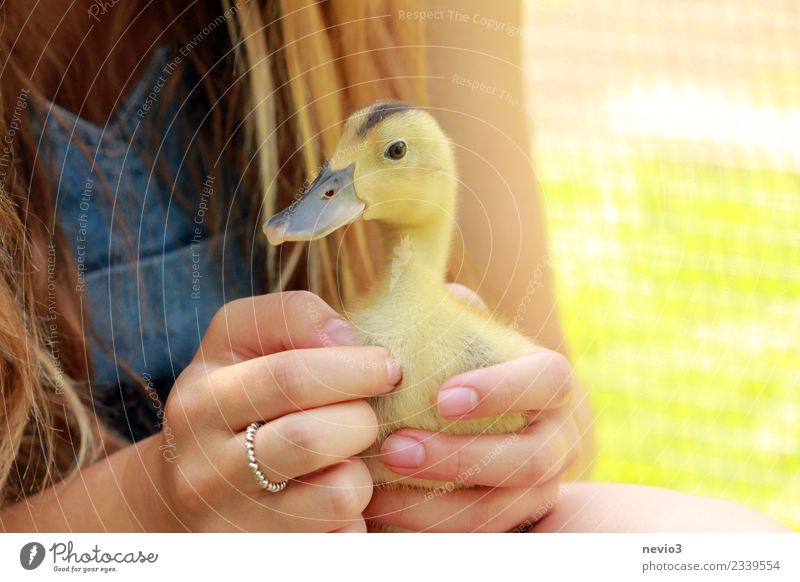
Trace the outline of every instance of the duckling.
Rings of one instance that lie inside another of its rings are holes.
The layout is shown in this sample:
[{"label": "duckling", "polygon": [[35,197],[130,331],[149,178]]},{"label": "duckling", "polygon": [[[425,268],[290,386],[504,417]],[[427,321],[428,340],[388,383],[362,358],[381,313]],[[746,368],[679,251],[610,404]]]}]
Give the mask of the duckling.
[{"label": "duckling", "polygon": [[386,346],[403,369],[403,380],[392,393],[370,400],[381,426],[376,443],[362,455],[376,484],[385,487],[463,487],[461,483],[450,484],[397,475],[382,464],[378,455],[383,441],[391,432],[406,427],[457,434],[508,433],[522,429],[527,422],[524,413],[511,412],[495,417],[452,421],[437,414],[436,400],[439,385],[456,374],[518,358],[536,349],[535,344],[508,325],[501,323],[480,308],[468,304],[452,295],[446,286],[446,270],[454,232],[458,181],[453,145],[430,112],[406,103],[390,101],[376,103],[353,113],[346,122],[335,152],[300,199],[265,222],[264,230],[271,244],[318,239],[360,219],[379,222],[385,250],[382,274],[373,287],[348,310],[348,317],[360,334],[364,345]]}]

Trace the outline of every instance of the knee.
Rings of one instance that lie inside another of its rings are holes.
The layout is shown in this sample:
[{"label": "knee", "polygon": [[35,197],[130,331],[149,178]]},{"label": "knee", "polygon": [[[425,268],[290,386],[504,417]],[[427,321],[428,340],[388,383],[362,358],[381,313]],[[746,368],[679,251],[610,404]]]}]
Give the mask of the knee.
[{"label": "knee", "polygon": [[571,483],[563,485],[561,496],[552,512],[536,524],[534,531],[547,532],[561,531],[570,532],[789,532],[789,528],[758,511],[729,501],[702,497],[654,487],[620,484],[588,483]]}]

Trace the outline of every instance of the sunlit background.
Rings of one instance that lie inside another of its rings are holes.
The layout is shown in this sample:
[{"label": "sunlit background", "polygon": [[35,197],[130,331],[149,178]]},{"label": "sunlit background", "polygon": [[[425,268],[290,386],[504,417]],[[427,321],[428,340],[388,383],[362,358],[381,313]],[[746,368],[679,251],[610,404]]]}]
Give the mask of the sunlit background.
[{"label": "sunlit background", "polygon": [[684,0],[546,1],[527,1],[526,64],[537,167],[548,216],[550,245],[558,280],[559,305],[580,377],[590,390],[597,417],[598,452],[595,479],[650,484],[738,501],[759,508],[800,530],[800,6],[796,1],[740,0],[689,2]]}]

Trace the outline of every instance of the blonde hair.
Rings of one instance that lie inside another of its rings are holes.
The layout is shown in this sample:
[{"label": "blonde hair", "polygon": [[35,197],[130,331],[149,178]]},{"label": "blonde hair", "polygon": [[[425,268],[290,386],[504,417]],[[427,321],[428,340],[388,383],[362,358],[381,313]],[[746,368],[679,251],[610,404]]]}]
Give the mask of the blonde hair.
[{"label": "blonde hair", "polygon": [[[424,72],[424,30],[421,23],[400,19],[397,15],[416,6],[417,2],[380,1],[372,2],[319,2],[312,0],[280,1],[281,46],[271,55],[265,55],[259,39],[252,35],[245,44],[250,64],[256,69],[260,66],[267,69],[261,77],[269,76],[269,61],[282,51],[285,70],[278,69],[279,89],[288,88],[305,178],[313,178],[326,158],[333,152],[347,114],[378,99],[393,98],[425,104],[427,100]],[[268,266],[270,289],[275,291],[298,286],[295,274],[301,257],[306,256],[307,287],[338,308],[374,278],[377,268],[373,261],[379,255],[368,249],[378,244],[378,237],[370,236],[364,223],[357,223],[344,234],[340,232],[317,242],[284,245],[279,261],[272,251]],[[257,144],[263,144],[259,158],[260,176],[266,184],[263,215],[269,216],[290,202],[297,189],[282,192],[276,187],[278,153],[269,150],[277,130],[267,119],[255,124]],[[270,101],[263,88],[275,86],[269,83],[250,83],[252,101],[257,104]],[[254,18],[242,11],[243,20],[254,30]]]},{"label": "blonde hair", "polygon": [[[233,133],[238,123],[225,112],[233,107],[246,130],[250,149],[234,155],[238,170],[253,177],[254,208],[264,217],[290,203],[305,178],[314,174],[334,148],[344,117],[353,109],[382,97],[426,103],[422,24],[397,18],[399,11],[419,8],[417,0],[331,1],[293,0],[250,2],[223,0],[215,5],[209,0],[208,12],[225,10],[236,17],[228,19],[232,60],[244,77],[220,103],[213,147],[224,148],[226,133]],[[0,186],[0,345],[0,424],[0,506],[22,498],[49,485],[122,444],[93,416],[85,389],[90,359],[79,323],[69,316],[77,304],[71,275],[60,275],[50,281],[48,245],[60,236],[46,227],[52,224],[52,184],[34,163],[36,148],[30,127],[22,127],[17,132]],[[336,306],[375,276],[370,250],[376,239],[360,225],[344,235],[310,245],[298,243],[270,256],[266,266],[269,290],[309,288]],[[12,111],[20,90],[29,86],[32,96],[41,93],[14,57],[14,48],[5,37],[1,43],[3,68],[0,107],[0,134],[7,135],[14,122]],[[45,331],[49,294],[57,289],[58,335]],[[2,13],[4,30],[20,30],[25,19],[5,2]],[[136,3],[118,5],[113,23],[122,31]],[[193,65],[209,67],[210,53],[197,50]],[[207,83],[210,103],[225,92]],[[52,51],[49,57],[63,65],[67,58]],[[59,264],[72,265],[70,256],[58,256]],[[55,357],[57,343],[63,346]]]}]

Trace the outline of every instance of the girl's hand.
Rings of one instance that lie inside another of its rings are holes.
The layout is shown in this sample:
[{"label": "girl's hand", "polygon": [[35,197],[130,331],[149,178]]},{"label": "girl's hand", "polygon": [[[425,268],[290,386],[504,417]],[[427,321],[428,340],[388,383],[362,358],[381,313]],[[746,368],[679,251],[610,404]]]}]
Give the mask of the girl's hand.
[{"label": "girl's hand", "polygon": [[[228,304],[215,316],[192,363],[179,376],[166,405],[160,449],[170,454],[161,461],[156,484],[172,514],[165,527],[203,531],[241,530],[252,531],[365,531],[362,512],[372,496],[372,483],[366,465],[354,456],[371,445],[377,437],[377,420],[365,397],[391,392],[402,376],[385,348],[356,347],[352,330],[324,301],[308,292],[292,292],[241,299]],[[246,427],[255,420],[267,423],[256,432],[255,451],[262,472],[270,481],[292,480],[283,492],[271,493],[261,489],[249,470],[244,444]]]},{"label": "girl's hand", "polygon": [[[365,514],[371,520],[415,531],[507,531],[525,528],[544,516],[557,503],[560,478],[578,456],[580,437],[574,418],[575,408],[569,362],[557,352],[542,349],[532,354],[513,361],[458,375],[445,382],[439,390],[437,404],[440,415],[451,419],[489,417],[508,411],[526,411],[532,419],[528,427],[513,435],[489,435],[463,436],[412,429],[401,429],[386,439],[381,450],[382,461],[397,474],[476,486],[468,489],[377,491]],[[456,289],[455,293],[463,295],[463,289]]]}]

